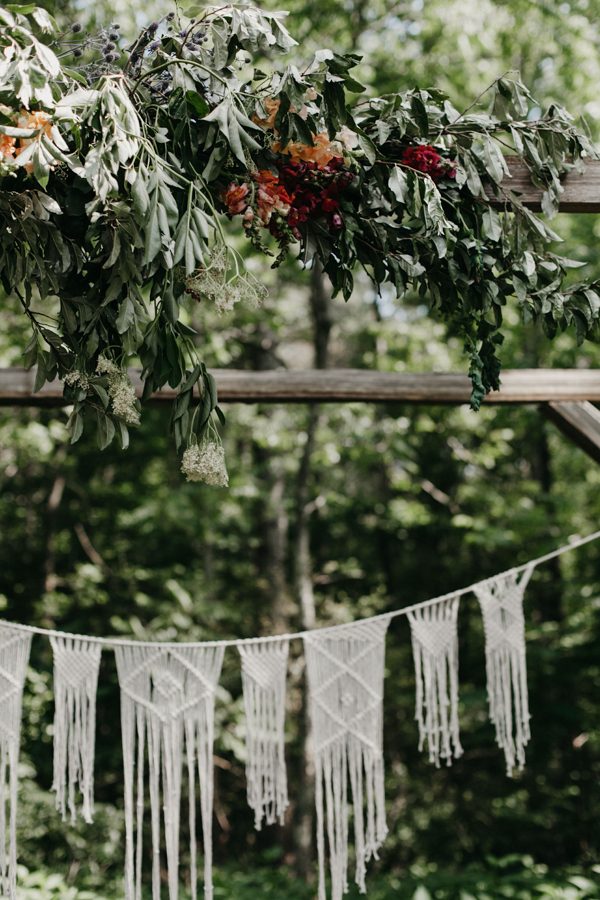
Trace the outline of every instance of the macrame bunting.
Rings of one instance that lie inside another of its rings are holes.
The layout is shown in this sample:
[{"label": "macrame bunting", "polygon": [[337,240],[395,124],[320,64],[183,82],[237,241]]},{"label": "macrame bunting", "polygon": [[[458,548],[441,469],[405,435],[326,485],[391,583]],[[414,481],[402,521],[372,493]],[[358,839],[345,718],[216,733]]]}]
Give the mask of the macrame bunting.
[{"label": "macrame bunting", "polygon": [[247,762],[246,773],[248,802],[255,815],[255,828],[261,830],[263,820],[268,824],[283,823],[288,802],[287,781],[284,746],[285,738],[286,677],[289,647],[289,639],[267,643],[239,645],[242,667],[243,693],[247,734],[246,741]]},{"label": "macrame bunting", "polygon": [[458,710],[458,650],[457,621],[459,598],[455,597],[438,603],[408,612],[410,626],[416,681],[416,693],[415,714],[419,731],[419,751],[427,742],[429,761],[440,767],[440,759],[444,759],[450,765],[453,757],[458,758],[463,752],[460,742]]},{"label": "macrame bunting", "polygon": [[352,796],[356,866],[355,878],[360,890],[365,893],[366,862],[375,856],[386,835],[383,751],[383,697],[385,638],[389,620],[383,618],[329,630],[319,635],[318,631],[304,635],[315,758],[318,856],[319,862],[319,900],[326,900],[325,875],[325,822],[329,847],[332,900],[340,900],[348,888],[348,850],[349,836],[348,779]]},{"label": "macrame bunting", "polygon": [[[212,871],[213,744],[215,694],[222,666],[224,646],[184,646],[180,648],[142,645],[115,647],[120,686],[125,790],[126,846],[125,900],[142,900],[142,842],[146,785],[149,793],[152,849],[152,900],[161,900],[161,830],[164,834],[169,900],[177,900],[179,891],[179,841],[183,771],[187,772],[189,796],[190,870],[190,893],[192,900],[197,898],[197,871],[196,806],[199,791],[204,855],[204,897],[209,900],[213,897]],[[163,824],[161,829],[161,806],[163,810]]]},{"label": "macrame bunting", "polygon": [[525,627],[523,608],[524,591],[533,571],[533,564],[523,571],[520,578],[518,573],[510,571],[478,584],[473,590],[481,607],[485,633],[487,688],[490,719],[495,727],[497,744],[504,752],[508,776],[512,776],[515,767],[522,769],[525,763],[525,748],[530,738],[530,733],[526,662]]},{"label": "macrame bunting", "polygon": [[73,825],[77,818],[77,792],[81,793],[81,814],[87,823],[93,822],[94,800],[94,766],[96,719],[96,695],[102,648],[101,644],[77,637],[61,637],[52,636],[50,640],[54,659],[54,684],[55,706],[54,729],[54,772],[53,789],[56,793],[56,805],[64,821],[69,816]]},{"label": "macrame bunting", "polygon": [[189,900],[198,900],[198,826],[203,830],[204,900],[212,900],[212,842],[214,703],[226,646],[239,648],[247,733],[247,795],[257,828],[283,820],[288,803],[285,746],[286,675],[290,641],[298,637],[304,641],[315,760],[315,791],[319,871],[318,900],[326,900],[327,867],[331,877],[331,900],[341,900],[348,887],[350,827],[354,836],[355,880],[361,892],[366,892],[366,868],[386,837],[383,747],[383,695],[386,634],[391,618],[408,616],[416,675],[416,711],[420,750],[427,746],[430,761],[437,766],[461,755],[458,712],[458,598],[474,592],[481,606],[485,635],[489,713],[510,774],[525,763],[525,748],[530,737],[523,595],[535,566],[599,538],[600,530],[511,570],[455,592],[363,621],[296,634],[198,644],[148,643],[73,635],[32,626],[0,622],[0,899],[17,900],[17,856],[16,839],[19,747],[23,689],[33,633],[49,636],[54,654],[55,696],[54,786],[58,810],[75,822],[80,811],[86,822],[92,820],[96,695],[102,646],[115,650],[120,689],[125,803],[125,900],[141,900],[145,893],[143,837],[149,817],[152,900],[162,900],[161,886],[166,877],[168,900],[179,900],[181,807],[184,793],[190,798],[185,831],[189,836]]},{"label": "macrame bunting", "polygon": [[0,896],[13,900],[17,898],[16,872],[17,866],[16,828],[17,822],[18,768],[23,690],[31,644],[31,635],[13,630],[8,625],[0,624]]}]

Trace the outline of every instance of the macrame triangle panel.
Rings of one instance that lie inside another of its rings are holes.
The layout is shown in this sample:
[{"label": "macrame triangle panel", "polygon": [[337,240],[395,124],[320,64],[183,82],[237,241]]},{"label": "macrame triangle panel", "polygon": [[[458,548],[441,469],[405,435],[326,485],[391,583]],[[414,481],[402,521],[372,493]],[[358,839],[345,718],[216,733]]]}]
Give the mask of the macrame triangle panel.
[{"label": "macrame triangle panel", "polygon": [[482,582],[473,589],[482,610],[485,638],[487,689],[490,719],[495,727],[497,744],[504,752],[508,776],[512,775],[515,768],[523,769],[525,762],[525,748],[530,738],[530,718],[528,700],[526,660],[525,627],[523,608],[524,591],[533,571],[531,565],[521,574],[508,572]]},{"label": "macrame triangle panel", "polygon": [[85,638],[51,636],[50,640],[53,652],[55,709],[54,726],[54,772],[53,789],[56,793],[56,806],[65,821],[69,815],[72,824],[76,822],[78,811],[78,794],[81,794],[81,815],[87,823],[93,822],[94,798],[94,770],[97,688],[102,646],[98,643]]},{"label": "macrame triangle panel", "polygon": [[457,621],[459,601],[457,597],[408,612],[416,679],[416,702],[415,715],[419,731],[419,751],[427,744],[430,762],[439,768],[441,758],[450,765],[453,757],[457,758],[463,754],[459,734],[458,699],[458,650]]},{"label": "macrame triangle panel", "polygon": [[16,873],[17,865],[16,825],[17,821],[18,771],[23,690],[31,645],[31,636],[1,623],[0,628],[0,896],[13,900],[17,899]]},{"label": "macrame triangle panel", "polygon": [[375,856],[387,833],[385,812],[383,746],[383,699],[385,640],[389,619],[383,619],[361,622],[320,633],[316,631],[304,636],[315,758],[316,780],[317,836],[319,867],[319,900],[326,900],[326,870],[325,831],[329,848],[332,900],[340,900],[348,888],[349,823],[349,794],[352,798],[356,865],[355,880],[361,891],[365,892],[366,862]]},{"label": "macrame triangle panel", "polygon": [[246,773],[248,802],[255,815],[255,828],[260,831],[262,824],[284,823],[285,811],[289,803],[285,757],[285,729],[286,683],[289,643],[286,638],[274,642],[239,645],[242,667],[243,694],[246,724]]},{"label": "macrame triangle panel", "polygon": [[177,900],[179,893],[179,872],[181,803],[184,770],[187,774],[189,798],[190,870],[190,897],[194,900],[198,897],[196,803],[199,792],[204,855],[204,897],[212,900],[212,837],[214,702],[224,654],[223,646],[181,646],[181,648],[142,645],[115,647],[121,694],[121,705],[125,792],[126,850],[125,900],[141,900],[145,793],[149,794],[152,853],[152,900],[161,900],[161,834],[164,838],[169,900]]}]

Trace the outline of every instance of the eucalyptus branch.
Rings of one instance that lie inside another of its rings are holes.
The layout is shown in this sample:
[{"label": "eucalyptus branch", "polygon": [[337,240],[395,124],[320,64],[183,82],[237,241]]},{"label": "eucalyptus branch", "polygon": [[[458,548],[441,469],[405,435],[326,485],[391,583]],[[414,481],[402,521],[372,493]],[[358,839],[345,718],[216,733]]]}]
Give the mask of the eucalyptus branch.
[{"label": "eucalyptus branch", "polygon": [[160,64],[147,71],[134,82],[131,88],[131,93],[135,94],[143,83],[161,71],[165,70],[174,66],[187,65],[198,68],[206,72],[227,87],[229,82],[212,69],[199,61],[179,57]]},{"label": "eucalyptus branch", "polygon": [[[181,386],[173,408],[172,430],[187,478],[225,484],[226,474],[213,416],[220,416],[214,382],[199,359],[198,339],[181,314],[188,298],[223,313],[242,301],[260,303],[267,289],[246,265],[222,218],[276,266],[292,254],[307,265],[321,264],[337,295],[352,296],[356,266],[371,274],[377,288],[388,282],[399,296],[415,289],[467,346],[475,406],[498,382],[502,308],[514,295],[520,308],[543,319],[548,332],[574,325],[579,339],[598,336],[600,292],[595,282],[574,287],[564,281],[568,263],[553,254],[554,233],[503,184],[504,152],[510,150],[527,165],[536,183],[546,183],[551,212],[560,176],[594,150],[560,107],[530,123],[520,117],[535,101],[520,82],[497,79],[452,121],[443,96],[421,89],[355,103],[354,57],[323,54],[314,73],[295,60],[293,78],[285,73],[268,81],[258,73],[242,86],[227,65],[241,47],[257,62],[266,47],[283,58],[294,42],[274,16],[244,5],[207,10],[187,26],[180,10],[145,28],[131,46],[128,61],[104,58],[89,86],[82,87],[63,53],[61,33],[43,49],[21,14],[18,27],[0,26],[2,45],[12,49],[0,76],[3,113],[0,180],[15,192],[0,189],[0,212],[7,225],[0,233],[0,277],[5,285],[16,281],[37,284],[41,299],[58,297],[62,302],[59,320],[34,311],[19,297],[35,338],[27,357],[45,374],[68,370],[69,384],[78,385],[79,372],[103,372],[97,400],[79,399],[71,424],[74,440],[82,433],[86,405],[93,411],[102,448],[140,417],[138,405],[126,372],[128,361],[141,358],[147,392],[166,383]],[[486,93],[497,88],[496,114],[472,113]],[[37,335],[47,336],[56,361],[36,345]],[[195,382],[202,388],[195,410],[188,408]]]}]

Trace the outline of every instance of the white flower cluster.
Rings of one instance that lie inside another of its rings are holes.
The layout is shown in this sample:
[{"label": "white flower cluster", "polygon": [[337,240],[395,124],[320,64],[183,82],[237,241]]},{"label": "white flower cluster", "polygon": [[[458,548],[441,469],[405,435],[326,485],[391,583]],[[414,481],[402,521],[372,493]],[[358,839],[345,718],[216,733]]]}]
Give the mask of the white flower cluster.
[{"label": "white flower cluster", "polygon": [[237,273],[231,277],[227,278],[227,256],[225,248],[219,248],[213,254],[207,266],[198,269],[188,276],[185,283],[186,292],[198,301],[207,300],[213,303],[215,307],[220,314],[231,310],[239,302],[245,301],[254,306],[260,305],[267,295],[267,289],[253,276],[247,272],[243,274]]},{"label": "white flower cluster", "polygon": [[100,355],[95,372],[101,375],[106,375],[108,380],[108,391],[114,414],[121,419],[128,425],[138,425],[140,421],[140,415],[137,405],[135,391],[126,373],[122,370],[112,360]]},{"label": "white flower cluster", "polygon": [[226,468],[224,448],[221,443],[211,439],[207,439],[198,444],[193,444],[185,450],[182,460],[181,469],[188,482],[203,482],[209,485],[227,487],[229,483],[228,473]]},{"label": "white flower cluster", "polygon": [[77,387],[77,386],[86,391],[89,389],[89,380],[87,375],[78,370],[74,370],[66,374],[63,380],[65,384],[71,387]]}]

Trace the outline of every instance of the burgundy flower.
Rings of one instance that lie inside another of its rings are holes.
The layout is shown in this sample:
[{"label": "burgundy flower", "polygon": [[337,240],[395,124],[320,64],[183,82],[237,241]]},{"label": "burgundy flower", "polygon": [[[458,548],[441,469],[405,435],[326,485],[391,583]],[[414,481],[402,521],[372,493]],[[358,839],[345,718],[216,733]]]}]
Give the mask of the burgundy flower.
[{"label": "burgundy flower", "polygon": [[405,148],[400,159],[401,163],[411,168],[428,175],[436,182],[444,178],[454,178],[456,174],[456,170],[451,161],[445,159],[441,155],[432,145],[420,144]]},{"label": "burgundy flower", "polygon": [[328,213],[333,213],[338,211],[339,207],[339,202],[335,199],[331,197],[325,197],[321,205],[323,212]]}]

